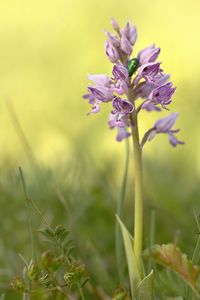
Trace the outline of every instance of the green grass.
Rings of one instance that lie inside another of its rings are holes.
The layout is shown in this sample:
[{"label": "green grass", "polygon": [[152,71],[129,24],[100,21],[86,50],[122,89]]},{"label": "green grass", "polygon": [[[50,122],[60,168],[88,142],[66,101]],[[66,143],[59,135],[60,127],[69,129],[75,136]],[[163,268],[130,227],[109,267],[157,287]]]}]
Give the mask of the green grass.
[{"label": "green grass", "polygon": [[[52,226],[61,224],[70,231],[70,236],[74,243],[76,255],[84,262],[93,283],[101,287],[110,295],[119,283],[115,256],[114,233],[116,204],[120,187],[116,175],[118,167],[114,161],[105,161],[100,165],[96,163],[94,158],[90,154],[76,156],[76,152],[74,157],[62,167],[53,170],[36,165],[28,170],[23,170],[27,186],[28,195],[40,208],[45,217]],[[198,236],[195,232],[197,228],[192,210],[197,206],[200,193],[198,189],[190,191],[186,188],[187,198],[182,189],[188,186],[183,177],[178,184],[174,179],[174,170],[171,166],[159,165],[155,166],[151,161],[146,161],[145,196],[145,246],[149,244],[149,234],[150,214],[151,208],[155,209],[156,243],[165,243],[175,241],[183,252],[187,253],[191,259]],[[1,168],[0,192],[1,198],[1,208],[0,212],[1,224],[0,270],[1,274],[1,286],[2,294],[5,290],[4,286],[10,288],[9,283],[14,276],[22,271],[23,263],[18,254],[20,253],[29,261],[31,254],[31,240],[29,228],[29,213],[23,190],[18,168],[7,164]],[[37,258],[44,248],[37,230],[44,226],[40,217],[31,206],[31,218],[34,246],[34,253]],[[132,178],[129,176],[124,214],[124,222],[131,231],[133,224],[133,187]],[[18,299],[16,293],[6,292],[6,299]],[[147,181],[147,174],[151,174]],[[164,176],[159,176],[162,172]]]}]

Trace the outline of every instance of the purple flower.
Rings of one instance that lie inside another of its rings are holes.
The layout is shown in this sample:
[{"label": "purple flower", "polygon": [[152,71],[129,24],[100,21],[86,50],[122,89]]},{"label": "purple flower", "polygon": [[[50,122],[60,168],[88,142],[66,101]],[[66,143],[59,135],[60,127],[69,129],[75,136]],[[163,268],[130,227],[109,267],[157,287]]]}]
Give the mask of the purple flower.
[{"label": "purple flower", "polygon": [[93,105],[92,106],[92,109],[90,113],[98,113],[100,110],[100,106],[101,102],[107,102],[113,99],[114,97],[111,87],[112,81],[109,77],[103,74],[92,74],[88,75],[88,79],[94,82],[95,86],[89,86],[88,89],[90,93],[83,96],[83,98],[88,100],[89,104]]},{"label": "purple flower", "polygon": [[152,110],[157,111],[161,111],[161,108],[156,106],[155,104],[149,101],[147,101],[143,103],[142,108],[143,109],[145,109],[147,111],[154,111]]},{"label": "purple flower", "polygon": [[120,80],[116,81],[114,84],[113,82],[112,91],[118,93],[120,95],[124,94],[128,89],[129,87],[127,82],[122,80]]},{"label": "purple flower", "polygon": [[118,133],[116,137],[116,140],[119,142],[126,138],[127,138],[132,134],[128,132],[127,132],[126,128],[123,128],[119,127],[118,129]]},{"label": "purple flower", "polygon": [[131,55],[133,48],[132,50],[132,46],[130,42],[123,31],[121,31],[121,43],[120,47],[121,45],[121,50],[126,54],[129,56]]},{"label": "purple flower", "polygon": [[121,113],[117,111],[112,111],[110,114],[108,123],[111,129],[112,129],[116,127],[124,128],[125,127],[127,122],[125,114]]},{"label": "purple flower", "polygon": [[160,132],[164,133],[168,133],[171,129],[175,123],[176,120],[179,114],[177,113],[172,113],[172,114],[168,116],[158,120],[155,124],[154,127],[156,129],[157,133],[161,133]]},{"label": "purple flower", "polygon": [[88,77],[88,79],[92,81],[98,86],[105,86],[109,88],[111,84],[112,83],[111,78],[106,75],[102,74],[89,74]]},{"label": "purple flower", "polygon": [[159,71],[155,77],[154,78],[154,82],[153,80],[154,86],[158,86],[157,87],[162,85],[166,83],[170,77],[170,75],[168,74],[163,74],[163,73],[161,70],[160,73]]},{"label": "purple flower", "polygon": [[119,97],[115,97],[117,98],[114,98],[112,103],[114,110],[110,114],[108,123],[111,129],[115,128],[115,126],[118,130],[118,133],[116,138],[117,140],[118,141],[122,141],[121,140],[130,136],[130,134],[131,133],[127,132],[126,127],[129,126],[129,117],[133,110],[134,109],[133,104],[126,99],[122,99]]},{"label": "purple flower", "polygon": [[153,90],[158,87],[166,83],[170,76],[168,74],[164,74],[161,72],[160,72],[155,76],[153,81],[148,81],[142,82],[137,85],[135,89],[136,98],[138,98],[140,97],[144,99],[147,99]]},{"label": "purple flower", "polygon": [[112,93],[111,89],[105,86],[100,86],[100,85],[96,87],[88,87],[88,89],[95,98],[101,101],[106,102],[107,102],[113,99],[114,97],[113,93]]},{"label": "purple flower", "polygon": [[137,38],[137,29],[134,25],[133,27],[130,21],[128,22],[127,23],[124,29],[121,30],[121,34],[124,35],[132,47],[135,43]]},{"label": "purple flower", "polygon": [[142,50],[138,53],[138,57],[137,57],[141,65],[144,64],[151,62],[155,62],[157,58],[160,53],[160,48],[156,48],[155,45],[151,45],[146,48]]},{"label": "purple flower", "polygon": [[148,99],[150,101],[154,104],[162,104],[160,105],[164,108],[166,108],[165,106],[171,103],[171,99],[176,89],[175,86],[173,89],[171,82],[168,82],[154,89],[149,96]]},{"label": "purple flower", "polygon": [[119,48],[120,46],[120,38],[118,36],[114,35],[109,32],[105,30],[104,29],[104,33],[107,35],[108,39],[107,39],[114,47]]},{"label": "purple flower", "polygon": [[137,75],[134,81],[135,84],[137,84],[140,80],[142,78],[146,79],[147,82],[154,82],[155,79],[157,74],[161,71],[160,68],[160,63],[156,62],[158,63],[147,63],[142,65],[138,70],[138,77]]},{"label": "purple flower", "polygon": [[90,104],[94,104],[96,99],[95,98],[93,94],[86,94],[82,96],[84,97],[83,98],[89,101],[87,102]]},{"label": "purple flower", "polygon": [[106,53],[109,59],[112,63],[115,63],[120,60],[120,58],[124,56],[124,54],[130,56],[133,50],[133,45],[134,45],[137,38],[137,30],[135,26],[132,26],[130,22],[128,22],[124,28],[122,29],[121,30],[116,20],[112,18],[111,21],[113,27],[117,32],[119,36],[117,37],[106,31],[105,32],[108,38],[105,45],[106,51]]},{"label": "purple flower", "polygon": [[128,72],[126,68],[126,67],[121,64],[118,63],[116,66],[115,64],[113,68],[113,72],[112,72],[114,77],[114,81],[112,85],[112,89],[115,93],[116,92],[121,95],[125,93],[128,90],[129,86],[128,76]]},{"label": "purple flower", "polygon": [[106,54],[111,62],[114,63],[116,63],[119,59],[119,54],[117,48],[112,44],[110,40],[107,40],[105,45],[106,53]]},{"label": "purple flower", "polygon": [[114,98],[112,103],[113,107],[117,110],[116,111],[126,114],[131,114],[133,112],[134,108],[132,103],[126,99],[122,99],[119,97],[115,97],[117,98]]},{"label": "purple flower", "polygon": [[92,105],[92,109],[88,114],[94,113],[98,113],[100,110],[100,106],[101,102],[102,101],[96,100],[94,104]]},{"label": "purple flower", "polygon": [[120,29],[118,22],[113,18],[111,18],[111,23],[114,30],[119,31]]},{"label": "purple flower", "polygon": [[118,111],[112,111],[110,114],[108,123],[111,129],[117,128],[118,132],[116,139],[117,141],[121,141],[125,138],[129,137],[131,133],[127,132],[126,128],[128,124],[128,117],[127,115],[122,113]]},{"label": "purple flower", "polygon": [[119,79],[123,80],[127,80],[128,78],[128,73],[127,69],[123,64],[119,63],[115,65],[114,64],[113,70],[112,72],[115,80],[119,80]]},{"label": "purple flower", "polygon": [[100,107],[101,101],[94,99],[96,98],[92,95],[94,94],[87,94],[83,95],[84,100],[85,99],[88,100],[89,104],[90,104],[92,105],[92,109],[88,114],[94,113],[98,113],[100,111]]},{"label": "purple flower", "polygon": [[184,142],[180,141],[175,137],[174,133],[176,133],[180,130],[179,129],[173,130],[172,129],[179,114],[177,113],[172,113],[172,114],[168,116],[158,120],[154,125],[148,137],[148,141],[152,140],[155,136],[156,134],[163,133],[168,134],[169,138],[169,141],[173,147],[177,147],[175,146],[179,144],[184,144]]},{"label": "purple flower", "polygon": [[[93,82],[88,88],[89,93],[83,96],[92,106],[91,113],[96,113],[100,111],[101,102],[112,102],[112,109],[110,114],[108,123],[111,129],[118,128],[117,140],[119,141],[130,136],[130,132],[127,132],[127,127],[133,125],[135,116],[143,109],[147,111],[160,111],[167,108],[171,101],[176,89],[169,80],[169,75],[164,73],[160,66],[161,64],[157,59],[160,53],[160,48],[153,44],[139,51],[138,55],[131,56],[137,37],[137,30],[135,26],[132,26],[131,22],[127,22],[124,28],[120,28],[116,20],[112,18],[111,21],[115,34],[113,34],[105,30],[104,31],[107,37],[105,46],[106,50],[106,54],[111,62],[114,63],[111,77],[103,74],[91,75],[87,78]],[[173,114],[168,117],[159,120],[155,123],[154,127],[147,131],[141,143],[141,146],[148,140],[152,139],[157,133],[164,133],[168,134],[170,142],[173,146],[184,143],[176,139],[175,134],[179,130],[171,130],[174,124],[178,114]],[[144,102],[137,104],[138,98],[142,98]],[[133,117],[131,115],[136,107]]]}]

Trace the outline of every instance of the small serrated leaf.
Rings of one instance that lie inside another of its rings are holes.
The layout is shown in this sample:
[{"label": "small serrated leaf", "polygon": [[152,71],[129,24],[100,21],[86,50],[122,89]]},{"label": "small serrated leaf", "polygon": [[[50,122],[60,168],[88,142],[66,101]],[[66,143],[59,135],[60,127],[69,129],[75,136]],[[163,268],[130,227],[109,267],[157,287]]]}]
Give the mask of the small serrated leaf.
[{"label": "small serrated leaf", "polygon": [[54,237],[54,231],[47,228],[43,229],[45,230],[41,229],[43,230],[38,230],[39,233],[48,238],[50,238]]},{"label": "small serrated leaf", "polygon": [[55,229],[55,235],[60,236],[58,237],[62,237],[63,235],[63,237],[68,235],[69,233],[69,231],[68,231],[63,227],[60,225],[58,225]]},{"label": "small serrated leaf", "polygon": [[63,225],[57,225],[54,231],[55,233],[56,234],[57,234],[64,229],[62,226]]},{"label": "small serrated leaf", "polygon": [[69,232],[65,230],[65,231],[60,232],[59,235],[59,236],[62,240],[66,239],[66,238],[69,234]]}]

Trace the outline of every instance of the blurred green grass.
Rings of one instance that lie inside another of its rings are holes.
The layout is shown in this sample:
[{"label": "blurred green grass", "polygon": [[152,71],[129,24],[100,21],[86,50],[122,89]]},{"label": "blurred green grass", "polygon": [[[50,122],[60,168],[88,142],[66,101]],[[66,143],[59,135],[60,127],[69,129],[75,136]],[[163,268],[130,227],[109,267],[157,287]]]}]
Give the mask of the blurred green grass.
[{"label": "blurred green grass", "polygon": [[[176,0],[162,1],[114,1],[70,0],[46,1],[2,0],[0,4],[0,100],[0,166],[1,224],[0,265],[1,283],[7,282],[23,266],[17,254],[21,253],[27,258],[30,253],[30,238],[27,225],[28,214],[17,168],[21,165],[25,173],[29,193],[54,225],[61,223],[70,229],[79,254],[93,273],[95,261],[93,253],[99,252],[99,258],[108,271],[108,278],[96,272],[92,277],[109,291],[114,287],[109,278],[115,278],[114,235],[114,216],[124,158],[124,145],[115,143],[115,133],[107,129],[107,117],[109,108],[97,116],[86,117],[89,107],[81,98],[85,92],[87,83],[86,73],[111,73],[111,66],[104,55],[104,40],[103,28],[111,29],[109,18],[114,15],[122,25],[129,19],[138,26],[139,35],[136,51],[154,42],[162,48],[161,58],[164,70],[172,75],[173,82],[178,87],[171,109],[181,113],[177,126],[181,128],[180,139],[186,141],[186,146],[171,150],[166,137],[159,137],[145,147],[144,155],[145,171],[145,192],[146,206],[145,215],[146,245],[148,241],[149,211],[155,208],[157,227],[156,238],[159,243],[173,241],[175,232],[179,233],[179,244],[191,257],[197,237],[194,232],[196,228],[192,209],[199,210],[200,148],[198,116],[200,112],[199,99],[200,58],[199,23],[200,2],[193,0],[192,2]],[[125,212],[125,222],[131,230],[133,222],[131,212],[133,208],[133,173],[130,167],[130,173]],[[7,104],[9,100],[12,104],[31,150],[28,150],[10,113]],[[156,113],[141,115],[141,133],[158,117]],[[32,211],[33,228],[36,232],[41,224],[40,218]],[[61,192],[71,212],[65,211],[59,199]],[[41,247],[35,235],[36,252]]]},{"label": "blurred green grass", "polygon": [[[75,152],[72,161],[65,165],[53,170],[46,168],[38,169],[33,165],[32,171],[28,174],[24,171],[29,196],[38,205],[48,221],[54,226],[61,224],[69,230],[75,249],[75,253],[84,262],[91,277],[92,282],[103,287],[110,295],[119,282],[116,272],[116,266],[114,238],[115,212],[119,189],[118,172],[118,166],[110,160],[105,159],[104,164],[99,165],[91,155],[81,155]],[[200,194],[198,189],[185,188],[183,192],[182,187],[187,185],[187,181],[183,179],[175,186],[173,182],[175,178],[180,176],[182,172],[181,168],[174,171],[173,167],[160,164],[155,167],[151,161],[146,161],[145,196],[145,224],[144,247],[148,247],[149,239],[150,211],[155,209],[156,217],[156,243],[165,243],[175,241],[182,250],[192,257],[198,235],[195,233],[196,227],[193,211],[194,208],[198,212],[198,201]],[[31,253],[31,243],[28,225],[29,215],[18,172],[7,165],[7,169],[3,167],[4,177],[0,182],[1,204],[2,209],[0,215],[3,225],[0,230],[2,241],[0,251],[0,258],[1,286],[7,285],[10,279],[21,272],[23,264],[17,253],[21,253],[29,261]],[[133,228],[133,185],[131,176],[128,182],[126,203],[124,211],[124,221],[131,232]],[[34,252],[37,258],[44,249],[37,230],[44,226],[40,218],[32,207],[31,213],[34,241]],[[165,172],[164,178],[158,174]],[[7,299],[12,299],[9,293]]]}]

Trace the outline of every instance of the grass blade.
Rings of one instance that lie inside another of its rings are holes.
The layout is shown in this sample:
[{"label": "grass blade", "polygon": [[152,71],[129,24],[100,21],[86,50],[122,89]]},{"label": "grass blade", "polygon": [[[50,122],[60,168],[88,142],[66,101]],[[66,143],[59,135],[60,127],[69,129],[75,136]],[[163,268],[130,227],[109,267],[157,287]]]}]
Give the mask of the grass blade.
[{"label": "grass blade", "polygon": [[[120,190],[120,195],[119,200],[117,204],[117,214],[121,220],[122,217],[122,214],[124,205],[126,189],[127,180],[128,172],[129,161],[130,153],[129,141],[130,140],[126,139],[125,148],[126,146],[125,157],[125,163],[123,175]],[[121,283],[123,283],[123,244],[120,229],[119,223],[116,219],[115,232],[115,238],[116,252],[116,256],[118,272]]]},{"label": "grass blade", "polygon": [[130,284],[131,290],[132,299],[135,300],[136,298],[136,290],[139,284],[141,279],[140,276],[137,266],[134,253],[133,246],[133,239],[123,223],[122,222],[118,216],[116,216],[121,228],[124,245],[125,249],[128,267]]},{"label": "grass blade", "polygon": [[153,300],[153,269],[140,283],[138,287],[138,293],[137,291],[138,299],[143,300]]}]

